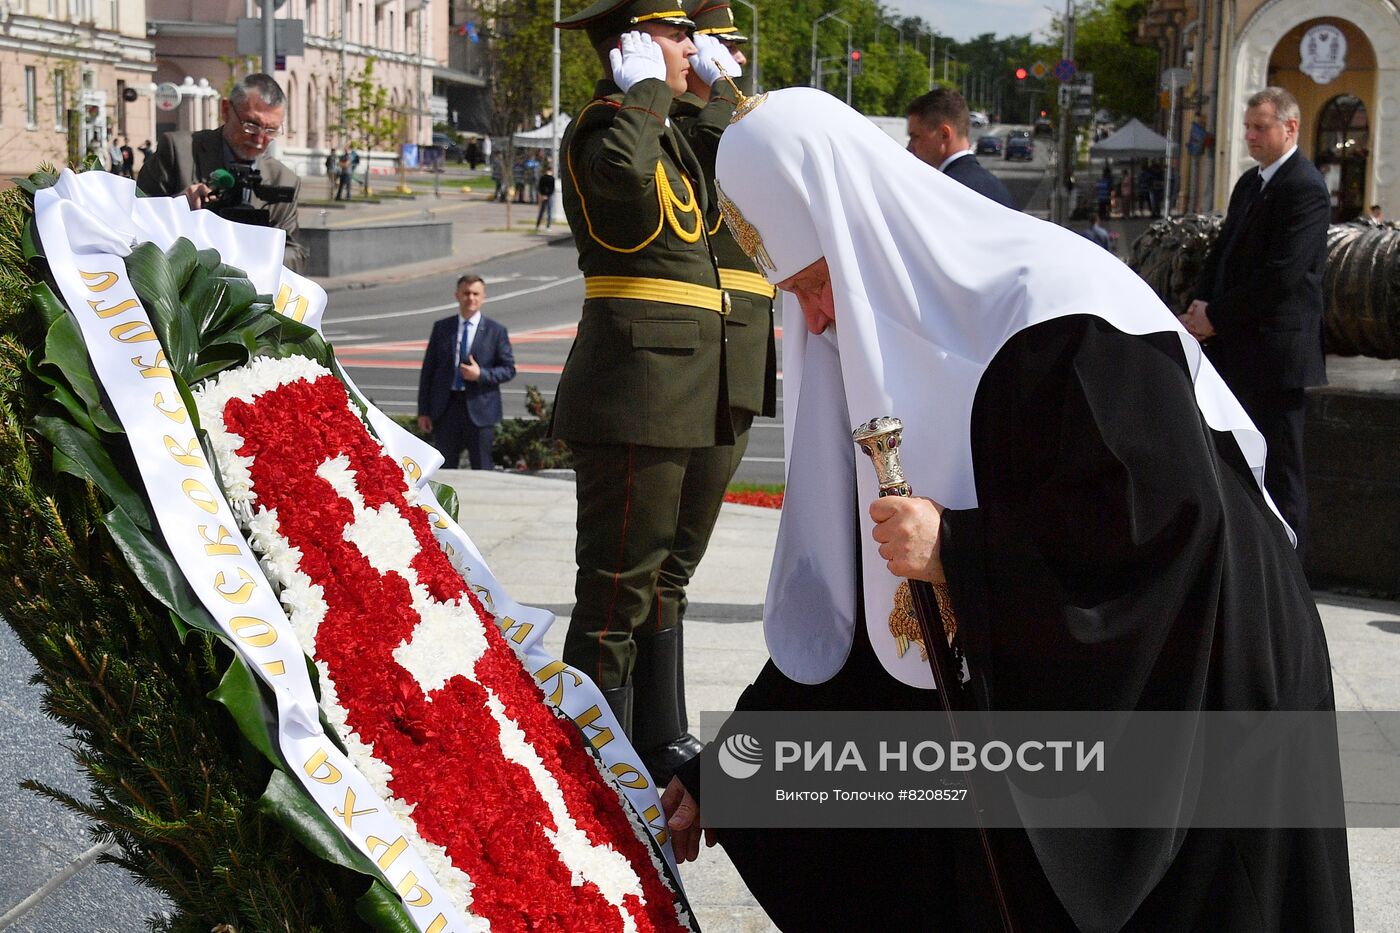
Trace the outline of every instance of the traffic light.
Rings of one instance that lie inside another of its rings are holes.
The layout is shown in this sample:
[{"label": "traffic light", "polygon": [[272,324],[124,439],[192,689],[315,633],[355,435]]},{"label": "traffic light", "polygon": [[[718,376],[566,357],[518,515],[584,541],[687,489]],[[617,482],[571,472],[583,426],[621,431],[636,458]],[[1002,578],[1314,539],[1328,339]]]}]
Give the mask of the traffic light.
[{"label": "traffic light", "polygon": [[863,54],[861,50],[856,49],[849,52],[849,63],[852,77],[862,75],[863,69]]},{"label": "traffic light", "polygon": [[1018,81],[1024,81],[1028,74],[1027,69],[1023,67],[1018,67],[1015,71],[1015,76]]}]

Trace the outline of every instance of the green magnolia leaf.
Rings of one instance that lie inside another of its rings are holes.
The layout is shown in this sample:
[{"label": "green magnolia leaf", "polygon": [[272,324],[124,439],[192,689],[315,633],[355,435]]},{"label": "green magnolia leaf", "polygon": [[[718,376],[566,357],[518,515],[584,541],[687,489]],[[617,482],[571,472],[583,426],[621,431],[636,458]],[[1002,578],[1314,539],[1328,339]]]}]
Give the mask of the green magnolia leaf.
[{"label": "green magnolia leaf", "polygon": [[184,236],[175,241],[165,253],[177,291],[183,291],[195,269],[199,266],[198,251],[192,242]]},{"label": "green magnolia leaf", "polygon": [[158,540],[153,533],[138,526],[122,508],[118,507],[103,515],[103,522],[136,577],[149,592],[188,625],[223,637],[223,633],[207,610],[194,594],[177,562],[163,542]]},{"label": "green magnolia leaf", "polygon": [[46,326],[50,326],[60,318],[66,316],[66,308],[48,284],[43,282],[38,282],[30,286],[31,304],[40,315]]},{"label": "green magnolia leaf", "polygon": [[100,439],[100,432],[90,416],[86,405],[67,386],[52,380],[50,390],[46,393],[46,397],[58,403],[65,410],[72,421],[85,432],[95,438]]},{"label": "green magnolia leaf", "polygon": [[[221,348],[225,353],[226,358],[220,358],[220,354],[216,353],[211,355],[208,362],[202,362],[195,369],[192,375],[193,380],[197,383],[201,382],[225,370],[241,365],[247,361],[249,355],[239,346],[238,348]],[[205,358],[202,354],[201,361]]]},{"label": "green magnolia leaf", "polygon": [[182,272],[187,276],[194,263],[193,246],[188,248],[191,252],[181,253],[177,248],[180,242],[189,243],[181,239],[171,250],[176,259],[175,263],[150,242],[141,244],[126,258],[126,266],[133,285],[149,315],[164,348],[171,369],[188,379],[193,370],[198,347],[199,333],[192,316],[180,300],[177,275]]},{"label": "green magnolia leaf", "polygon": [[285,767],[274,745],[277,725],[275,708],[270,708],[264,697],[261,686],[255,676],[239,656],[235,656],[216,689],[207,695],[226,707],[248,741],[276,767]]},{"label": "green magnolia leaf", "polygon": [[169,618],[172,625],[176,630],[178,639],[182,645],[186,642],[188,634],[192,629],[175,612],[169,611]]},{"label": "green magnolia leaf", "polygon": [[182,291],[182,302],[191,313],[201,333],[208,334],[210,322],[226,311],[227,297],[227,287],[222,285],[222,280],[210,275],[206,269],[197,265],[194,269]]},{"label": "green magnolia leaf", "polygon": [[65,313],[51,323],[46,334],[43,362],[57,367],[74,390],[85,399],[99,400],[100,394],[87,349],[78,323],[72,315]]},{"label": "green magnolia leaf", "polygon": [[355,902],[355,908],[358,915],[380,933],[418,933],[418,929],[399,897],[382,882],[374,881],[367,892]]},{"label": "green magnolia leaf", "polygon": [[455,488],[449,485],[430,480],[428,485],[441,506],[451,517],[453,521],[458,521],[459,501]]},{"label": "green magnolia leaf", "polygon": [[330,818],[292,777],[280,770],[274,770],[264,793],[258,802],[259,811],[276,819],[311,853],[325,860],[373,878],[381,877],[377,867],[340,832]]},{"label": "green magnolia leaf", "polygon": [[55,458],[55,468],[85,480],[97,486],[110,500],[148,530],[153,527],[145,501],[121,474],[107,451],[98,440],[76,425],[62,419],[46,415],[37,417],[34,422],[35,429],[67,458],[62,464]]},{"label": "green magnolia leaf", "polygon": [[259,355],[263,336],[277,329],[279,322],[269,315],[260,315],[249,323],[229,332],[228,337],[218,342],[235,341],[244,347],[250,356]]}]

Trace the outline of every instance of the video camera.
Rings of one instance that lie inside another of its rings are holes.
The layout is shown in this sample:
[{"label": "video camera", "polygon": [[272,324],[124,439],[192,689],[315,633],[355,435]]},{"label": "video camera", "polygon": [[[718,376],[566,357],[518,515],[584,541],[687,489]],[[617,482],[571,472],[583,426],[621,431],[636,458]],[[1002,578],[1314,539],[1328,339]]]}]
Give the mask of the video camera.
[{"label": "video camera", "polygon": [[207,204],[207,208],[226,220],[264,226],[272,226],[268,209],[245,203],[245,192],[249,192],[266,204],[293,202],[297,189],[292,186],[279,186],[264,184],[259,170],[248,165],[236,164],[231,169],[223,168],[216,169],[211,173],[208,184],[214,193]]}]

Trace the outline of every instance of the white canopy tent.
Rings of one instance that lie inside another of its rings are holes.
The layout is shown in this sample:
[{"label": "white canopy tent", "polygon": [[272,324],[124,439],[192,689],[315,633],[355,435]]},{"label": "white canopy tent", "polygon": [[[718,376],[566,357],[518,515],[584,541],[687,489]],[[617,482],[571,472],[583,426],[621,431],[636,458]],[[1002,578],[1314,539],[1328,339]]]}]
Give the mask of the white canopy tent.
[{"label": "white canopy tent", "polygon": [[1091,145],[1090,151],[1091,157],[1132,160],[1136,159],[1165,157],[1168,142],[1166,138],[1152,130],[1134,117],[1125,125],[1104,139]]},{"label": "white canopy tent", "polygon": [[[518,148],[539,148],[550,149],[554,138],[553,119],[538,128],[513,134],[513,145]],[[571,120],[570,116],[565,113],[561,113],[559,121],[558,136],[561,140],[564,133]]]}]

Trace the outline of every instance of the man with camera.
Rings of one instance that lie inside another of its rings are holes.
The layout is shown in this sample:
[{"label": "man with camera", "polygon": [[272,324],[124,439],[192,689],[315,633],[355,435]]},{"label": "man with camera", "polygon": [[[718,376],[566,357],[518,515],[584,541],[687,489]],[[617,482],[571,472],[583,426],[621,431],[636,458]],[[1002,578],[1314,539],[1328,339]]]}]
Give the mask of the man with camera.
[{"label": "man with camera", "polygon": [[286,232],[285,264],[295,272],[305,272],[307,250],[298,240],[299,227],[297,215],[300,181],[290,169],[264,152],[269,144],[282,133],[286,98],[278,83],[268,74],[254,73],[240,79],[220,104],[222,126],[208,130],[172,132],[162,135],[154,156],[144,163],[137,179],[138,187],[149,196],[185,195],[192,209],[210,209],[232,221],[278,227]]}]

